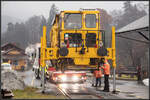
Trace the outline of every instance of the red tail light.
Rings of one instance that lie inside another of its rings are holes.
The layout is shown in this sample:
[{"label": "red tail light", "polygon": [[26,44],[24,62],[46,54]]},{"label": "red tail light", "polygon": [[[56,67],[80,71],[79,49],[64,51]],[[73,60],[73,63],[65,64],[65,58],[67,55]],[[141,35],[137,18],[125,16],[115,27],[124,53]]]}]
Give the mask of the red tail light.
[{"label": "red tail light", "polygon": [[97,44],[95,44],[95,48],[97,48]]},{"label": "red tail light", "polygon": [[69,48],[69,39],[67,42],[67,48]]},{"label": "red tail light", "polygon": [[67,44],[67,48],[69,48],[69,44]]}]

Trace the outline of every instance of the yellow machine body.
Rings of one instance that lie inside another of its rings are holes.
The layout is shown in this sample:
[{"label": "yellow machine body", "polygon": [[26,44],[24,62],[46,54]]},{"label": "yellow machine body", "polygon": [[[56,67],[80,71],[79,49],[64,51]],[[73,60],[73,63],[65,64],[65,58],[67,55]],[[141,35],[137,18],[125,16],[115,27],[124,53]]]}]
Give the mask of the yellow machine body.
[{"label": "yellow machine body", "polygon": [[[113,61],[113,66],[116,67],[115,56],[115,29],[116,28],[112,27],[112,48],[106,48],[107,52],[107,55],[100,56],[100,55],[102,51],[99,52],[99,55],[97,50],[103,46],[100,45],[104,42],[103,41],[102,31],[100,31],[100,12],[98,11],[94,11],[85,10],[81,11],[63,11],[55,16],[55,20],[51,29],[49,35],[50,40],[46,40],[46,26],[43,26],[43,35],[41,38],[41,57],[40,59],[42,68],[43,67],[45,67],[45,62],[46,60],[50,60],[59,67],[62,66],[68,66],[72,65],[77,66],[96,67],[97,67],[97,63],[101,58],[110,59]],[[47,46],[47,42],[51,42],[49,46]],[[79,23],[81,24],[75,24],[72,22]],[[89,22],[94,24],[86,24]],[[66,28],[68,27],[67,26],[72,28]],[[92,46],[87,46],[87,45],[91,45]],[[69,23],[69,21],[71,22],[73,23]],[[68,45],[69,43],[69,47],[67,47]],[[91,26],[91,27],[88,26],[92,25]]]}]

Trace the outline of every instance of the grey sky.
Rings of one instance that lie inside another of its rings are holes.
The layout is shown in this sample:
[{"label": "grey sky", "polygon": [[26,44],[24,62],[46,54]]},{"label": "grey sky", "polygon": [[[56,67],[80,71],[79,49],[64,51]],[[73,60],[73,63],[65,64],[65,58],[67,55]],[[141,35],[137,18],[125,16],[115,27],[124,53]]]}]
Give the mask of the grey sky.
[{"label": "grey sky", "polygon": [[[59,10],[79,10],[79,8],[85,8],[83,7],[90,8],[102,8],[108,11],[109,12],[115,9],[123,9],[123,1],[98,1],[85,1],[87,2],[81,1],[77,1],[79,2],[73,1],[69,1],[71,2],[65,1],[48,1],[27,1],[2,1],[1,4],[2,5],[1,8],[2,15],[6,15],[18,18],[23,20],[27,20],[30,17],[34,15],[44,15],[44,17],[48,18],[50,8],[53,3],[57,6]],[[141,2],[147,5],[148,1],[141,1],[137,2],[133,1],[134,4],[134,2],[137,3]]]}]

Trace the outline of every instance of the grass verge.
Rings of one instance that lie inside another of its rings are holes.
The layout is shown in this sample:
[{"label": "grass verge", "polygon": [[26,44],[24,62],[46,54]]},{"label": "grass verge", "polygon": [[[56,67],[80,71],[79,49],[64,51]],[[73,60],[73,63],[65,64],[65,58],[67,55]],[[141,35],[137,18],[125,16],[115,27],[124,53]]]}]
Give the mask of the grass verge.
[{"label": "grass verge", "polygon": [[14,95],[13,99],[64,99],[66,98],[62,95],[56,95],[58,96],[49,94],[36,93],[36,90],[37,92],[38,88],[31,87],[27,87],[23,90],[14,90],[12,91]]},{"label": "grass verge", "polygon": [[[117,74],[116,77],[116,79],[121,80],[132,80],[136,81],[137,80],[137,76],[136,78],[135,74],[133,78],[130,77],[130,75],[121,74],[123,75],[120,77],[119,78]],[[109,77],[112,78],[114,77]]]}]

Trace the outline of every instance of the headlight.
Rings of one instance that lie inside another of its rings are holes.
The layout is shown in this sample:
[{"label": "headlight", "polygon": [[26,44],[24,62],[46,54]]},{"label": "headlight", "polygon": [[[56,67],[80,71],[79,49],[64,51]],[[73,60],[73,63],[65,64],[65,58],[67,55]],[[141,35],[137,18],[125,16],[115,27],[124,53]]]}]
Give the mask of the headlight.
[{"label": "headlight", "polygon": [[62,82],[63,81],[67,81],[67,77],[64,75],[62,76],[61,77]]},{"label": "headlight", "polygon": [[73,81],[78,81],[79,79],[79,77],[78,76],[74,76],[72,77]]},{"label": "headlight", "polygon": [[82,80],[86,80],[86,77],[82,77]]},{"label": "headlight", "polygon": [[53,77],[53,80],[57,81],[58,78],[57,77]]},{"label": "headlight", "polygon": [[66,90],[65,89],[69,86],[66,84],[59,84],[60,89],[61,87],[65,92]]}]

